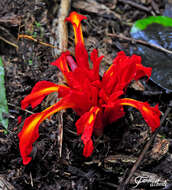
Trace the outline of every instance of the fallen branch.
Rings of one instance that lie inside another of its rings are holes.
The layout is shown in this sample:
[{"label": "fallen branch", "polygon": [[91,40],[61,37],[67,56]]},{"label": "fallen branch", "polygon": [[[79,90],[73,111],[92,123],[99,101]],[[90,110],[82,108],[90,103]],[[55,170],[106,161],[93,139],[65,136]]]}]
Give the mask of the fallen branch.
[{"label": "fallen branch", "polygon": [[142,40],[137,40],[133,38],[127,37],[122,34],[118,34],[112,33],[114,34],[108,33],[107,32],[107,36],[112,37],[118,38],[129,41],[133,43],[137,43],[151,47],[159,50],[166,53],[172,54],[172,51],[166,49],[162,47],[152,44]]}]

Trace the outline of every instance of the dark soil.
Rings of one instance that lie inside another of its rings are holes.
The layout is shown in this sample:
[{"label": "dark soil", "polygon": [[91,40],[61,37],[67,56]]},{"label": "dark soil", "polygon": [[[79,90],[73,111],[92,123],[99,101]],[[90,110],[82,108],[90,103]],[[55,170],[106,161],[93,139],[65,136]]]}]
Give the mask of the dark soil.
[{"label": "dark soil", "polygon": [[[72,110],[68,110],[63,113],[63,138],[62,157],[59,156],[58,128],[59,122],[59,113],[52,117],[50,121],[45,121],[40,128],[40,136],[34,147],[32,155],[33,159],[29,165],[24,166],[21,159],[18,145],[19,141],[17,135],[21,129],[22,125],[17,125],[17,119],[19,115],[24,119],[31,114],[20,109],[20,101],[30,92],[35,83],[41,80],[46,80],[58,83],[61,76],[56,68],[49,64],[57,57],[53,57],[52,48],[41,45],[30,40],[24,39],[17,40],[18,33],[31,35],[38,39],[50,44],[50,37],[53,37],[52,26],[53,20],[57,18],[57,12],[59,8],[59,1],[37,0],[23,1],[25,0],[4,0],[0,2],[0,18],[13,18],[13,21],[6,20],[5,22],[0,21],[0,36],[19,46],[18,50],[9,44],[0,39],[0,54],[3,60],[5,71],[5,82],[9,111],[9,124],[8,133],[0,132],[0,177],[7,181],[18,190],[28,189],[39,190],[37,189],[46,190],[74,189],[79,190],[90,189],[116,189],[122,179],[125,172],[130,170],[133,165],[132,159],[137,158],[140,154],[151,135],[149,127],[147,126],[139,112],[134,109],[126,108],[126,116],[110,126],[105,127],[104,135],[98,138],[93,137],[95,147],[93,155],[87,159],[82,156],[83,146],[79,136],[76,133],[75,122],[78,118]],[[87,16],[87,20],[83,22],[83,30],[87,48],[89,52],[94,48],[99,49],[99,54],[105,56],[102,66],[102,74],[106,67],[111,63],[117,52],[123,50],[129,55],[130,42],[114,38],[108,37],[106,33],[121,33],[129,37],[129,31],[132,23],[138,19],[153,15],[161,15],[165,8],[165,1],[155,0],[151,1],[147,0],[138,0],[133,2],[151,9],[146,11],[128,4],[123,1],[118,1],[96,0],[97,3],[106,5],[111,12],[100,10],[96,12],[86,8],[76,8],[75,1],[72,1],[71,11],[75,10],[80,13]],[[139,171],[149,172],[149,175],[156,174],[158,178],[162,178],[170,184],[172,179],[172,127],[169,114],[155,141],[152,145],[138,169]],[[151,81],[141,80],[141,82],[144,87],[145,91],[139,91],[130,86],[125,96],[143,101],[147,101],[152,105],[159,104],[160,111],[164,114],[169,105],[170,98],[170,94],[168,94]],[[44,109],[50,104],[47,98],[42,104],[35,109],[29,111],[38,112]],[[163,186],[153,187],[144,184],[135,189],[163,189]],[[73,44],[73,30],[69,25],[69,45]],[[132,182],[130,182],[128,189],[132,189]],[[118,19],[112,12],[119,14]],[[154,95],[150,92],[161,92]],[[169,184],[165,189],[171,189]],[[156,152],[157,144],[160,146]],[[2,185],[0,180],[0,190]],[[117,154],[120,158],[116,159]],[[123,155],[126,159],[122,159]],[[130,157],[130,161],[126,161]]]}]

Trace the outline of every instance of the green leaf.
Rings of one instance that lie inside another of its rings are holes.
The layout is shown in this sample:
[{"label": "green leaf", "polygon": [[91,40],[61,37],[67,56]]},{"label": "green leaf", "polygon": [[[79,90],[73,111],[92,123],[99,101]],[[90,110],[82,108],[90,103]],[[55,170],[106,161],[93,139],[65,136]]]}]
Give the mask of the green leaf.
[{"label": "green leaf", "polygon": [[141,30],[145,30],[143,29],[147,28],[147,26],[152,24],[154,23],[162,25],[165,27],[172,26],[172,18],[171,18],[164,16],[152,16],[136,21],[131,29],[131,33],[135,33],[140,31]]},{"label": "green leaf", "polygon": [[3,116],[6,114],[8,115],[8,107],[7,102],[5,89],[4,82],[4,69],[1,57],[0,58],[0,124],[2,124],[2,125],[6,130],[8,127],[8,119]]},{"label": "green leaf", "polygon": [[[152,16],[147,18],[146,18],[136,21],[136,22],[131,29],[130,33],[132,37],[133,38],[139,40],[143,40],[151,44],[161,47],[165,48],[172,51],[172,18],[171,18],[164,16]],[[154,48],[139,44],[135,44],[137,45],[130,48],[130,53],[132,54],[134,53],[141,56],[142,58],[142,64],[153,68],[151,78],[155,83],[161,87],[167,91],[165,92],[172,92],[172,54],[166,53]]]}]

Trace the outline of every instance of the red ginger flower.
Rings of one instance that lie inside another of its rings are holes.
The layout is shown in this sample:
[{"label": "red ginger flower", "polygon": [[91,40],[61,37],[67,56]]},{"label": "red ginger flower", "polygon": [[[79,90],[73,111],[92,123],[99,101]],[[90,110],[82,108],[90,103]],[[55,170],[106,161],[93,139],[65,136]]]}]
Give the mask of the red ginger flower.
[{"label": "red ginger flower", "polygon": [[124,93],[125,89],[132,80],[137,80],[144,76],[150,77],[152,69],[144,67],[141,63],[141,57],[134,55],[130,57],[125,55],[125,53],[121,51],[113,61],[113,63],[105,73],[101,79],[99,75],[99,65],[103,57],[104,56],[98,57],[98,52],[95,48],[91,54],[91,60],[93,64],[92,68],[89,67],[88,54],[85,48],[82,32],[81,21],[87,17],[85,17],[74,12],[72,12],[66,20],[72,23],[74,29],[75,39],[75,57],[76,61],[74,60],[68,51],[61,54],[61,56],[54,62],[51,64],[58,67],[63,74],[66,81],[67,85],[59,85],[46,81],[40,81],[34,86],[30,94],[23,99],[21,103],[22,110],[30,105],[34,108],[41,103],[45,96],[53,92],[58,92],[58,97],[61,98],[58,102],[39,113],[33,114],[25,120],[24,125],[18,136],[20,141],[19,146],[21,155],[23,159],[23,164],[27,164],[33,159],[29,156],[32,150],[32,144],[36,141],[39,136],[39,125],[47,118],[48,118],[55,113],[63,109],[72,108],[80,118],[76,123],[77,132],[80,136],[84,144],[83,156],[88,157],[92,154],[93,148],[93,143],[91,137],[93,132],[97,135],[101,135],[103,131],[104,126],[109,124],[124,116],[125,112],[124,111],[123,106],[131,106],[139,110],[147,123],[153,132],[160,124],[160,112],[157,104],[155,107],[151,107],[147,102],[142,102],[127,98],[119,98]]}]

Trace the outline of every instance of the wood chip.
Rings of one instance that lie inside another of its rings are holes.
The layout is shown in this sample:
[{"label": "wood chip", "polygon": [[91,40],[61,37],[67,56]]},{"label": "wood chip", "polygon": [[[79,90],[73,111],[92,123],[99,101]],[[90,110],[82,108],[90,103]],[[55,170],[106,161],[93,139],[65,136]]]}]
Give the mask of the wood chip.
[{"label": "wood chip", "polygon": [[13,186],[5,179],[3,175],[0,175],[0,190],[15,190],[14,186]]},{"label": "wood chip", "polygon": [[143,85],[140,81],[133,81],[130,86],[136,90],[139,91],[144,91],[145,89]]}]

